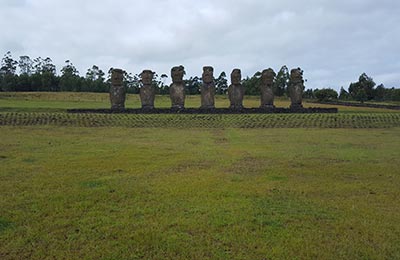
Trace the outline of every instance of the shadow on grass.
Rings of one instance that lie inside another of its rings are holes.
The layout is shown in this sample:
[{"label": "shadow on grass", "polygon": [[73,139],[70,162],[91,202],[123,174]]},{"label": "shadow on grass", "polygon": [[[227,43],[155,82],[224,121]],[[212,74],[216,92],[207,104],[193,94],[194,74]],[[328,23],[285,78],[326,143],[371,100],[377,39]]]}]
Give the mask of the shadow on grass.
[{"label": "shadow on grass", "polygon": [[0,234],[8,229],[12,228],[15,225],[12,222],[5,219],[1,217],[0,218]]}]

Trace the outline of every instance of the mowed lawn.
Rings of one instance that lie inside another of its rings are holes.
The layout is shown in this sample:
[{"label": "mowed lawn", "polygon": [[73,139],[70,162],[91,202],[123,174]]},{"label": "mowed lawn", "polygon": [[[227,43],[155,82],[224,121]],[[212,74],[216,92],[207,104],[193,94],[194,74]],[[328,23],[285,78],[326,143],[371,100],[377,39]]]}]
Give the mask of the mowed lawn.
[{"label": "mowed lawn", "polygon": [[[400,259],[400,134],[399,111],[393,110],[339,106],[339,114],[187,115],[132,115],[68,114],[66,108],[110,108],[108,94],[78,93],[22,93],[0,92],[0,259],[276,259]],[[140,108],[139,95],[127,95],[127,108]],[[169,96],[156,96],[156,107],[170,107]],[[186,107],[200,107],[200,96],[187,96]],[[258,107],[259,97],[245,97],[245,107]],[[216,96],[216,107],[227,107],[229,102],[226,96]],[[275,103],[279,107],[289,107],[288,98],[278,98]],[[304,102],[306,108],[320,105]]]},{"label": "mowed lawn", "polygon": [[97,127],[91,128],[48,126],[0,126],[0,259],[400,259],[400,128],[374,129],[247,129],[223,128],[217,129],[137,128]]}]

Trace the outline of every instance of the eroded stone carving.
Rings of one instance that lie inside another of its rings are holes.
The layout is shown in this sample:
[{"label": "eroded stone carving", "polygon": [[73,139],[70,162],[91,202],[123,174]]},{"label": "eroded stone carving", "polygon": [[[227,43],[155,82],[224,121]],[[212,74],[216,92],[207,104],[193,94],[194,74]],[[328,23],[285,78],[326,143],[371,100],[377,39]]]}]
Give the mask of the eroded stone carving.
[{"label": "eroded stone carving", "polygon": [[291,101],[291,105],[290,108],[294,109],[303,108],[302,103],[302,97],[304,88],[303,71],[299,68],[295,68],[297,69],[292,69],[290,74],[289,89],[289,93]]},{"label": "eroded stone carving", "polygon": [[154,73],[150,70],[142,70],[144,71],[140,74],[141,78],[141,81],[142,85],[140,89],[140,96],[142,107],[142,109],[153,109],[154,107],[155,93],[155,89],[153,85],[152,86],[153,77]]},{"label": "eroded stone carving", "polygon": [[211,109],[215,108],[215,85],[213,73],[213,67],[209,66],[204,66],[203,69],[202,79],[203,83],[201,87],[201,108],[204,109]]},{"label": "eroded stone carving", "polygon": [[269,68],[262,71],[261,80],[260,90],[261,92],[261,103],[260,108],[274,108],[274,101],[273,84],[276,73],[270,68]]},{"label": "eroded stone carving", "polygon": [[234,69],[231,74],[231,84],[228,88],[228,95],[230,102],[230,109],[242,109],[243,107],[243,101],[245,89],[241,83],[241,70],[239,69]]},{"label": "eroded stone carving", "polygon": [[114,110],[124,110],[125,108],[126,90],[124,86],[123,85],[123,70],[119,69],[113,69],[112,71],[111,80],[110,95],[111,109]]},{"label": "eroded stone carving", "polygon": [[182,65],[181,66],[177,66],[172,68],[171,71],[172,84],[170,86],[170,90],[171,108],[174,109],[182,109],[184,108],[185,98],[185,86],[183,81],[183,77],[185,73],[184,68]]}]

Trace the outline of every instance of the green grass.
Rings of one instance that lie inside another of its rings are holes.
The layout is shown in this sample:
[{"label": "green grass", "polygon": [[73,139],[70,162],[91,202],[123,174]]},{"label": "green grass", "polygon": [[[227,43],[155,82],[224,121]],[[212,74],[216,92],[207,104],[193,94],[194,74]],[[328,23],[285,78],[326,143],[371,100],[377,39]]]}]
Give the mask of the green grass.
[{"label": "green grass", "polygon": [[[94,127],[109,126],[132,127],[146,127],[199,128],[225,128],[229,127],[238,128],[375,128],[400,127],[400,111],[382,109],[350,107],[339,107],[339,114],[274,114],[240,115],[133,115],[121,114],[117,115],[103,114],[67,114],[65,109],[78,108],[106,108],[110,106],[107,94],[84,93],[12,93],[0,92],[0,125],[26,126],[31,125],[49,125]],[[170,101],[168,96],[157,96],[156,101],[156,107],[170,107]],[[128,95],[127,102],[127,108],[138,107],[140,103],[138,95]],[[199,96],[187,96],[186,107],[200,107],[200,101]],[[260,104],[258,97],[246,97],[244,103],[246,107],[256,107]],[[228,107],[228,99],[224,96],[216,96],[216,107]],[[289,107],[289,101],[284,99],[277,99],[275,103],[279,107]],[[316,105],[304,103],[305,107],[312,107]],[[333,107],[329,105],[319,105],[323,107]]]},{"label": "green grass", "polygon": [[111,127],[128,127],[175,128],[377,128],[400,127],[400,113],[354,113],[332,114],[267,114],[217,115],[207,114],[203,115],[179,114],[167,114],[162,115],[156,114],[73,114],[49,112],[6,112],[0,114],[0,125],[24,126],[35,125],[98,127],[106,126]]},{"label": "green grass", "polygon": [[[104,93],[85,93],[63,92],[0,92],[0,112],[53,112],[64,112],[68,109],[80,108],[81,109],[110,108],[110,103],[108,94]],[[400,111],[395,111],[386,109],[366,108],[325,105],[305,102],[304,107],[338,107],[340,113],[384,113],[382,112],[400,113]],[[171,105],[170,98],[166,95],[162,96],[156,96],[155,103],[155,107],[162,108],[169,108]],[[140,108],[140,99],[138,95],[127,95],[126,108]],[[259,107],[260,103],[260,98],[256,96],[245,96],[244,103],[244,107]],[[185,106],[198,108],[200,105],[200,95],[186,96]],[[216,107],[221,108],[229,107],[229,101],[226,95],[217,95],[215,101]],[[290,107],[290,101],[286,98],[276,98],[275,103],[276,107]]]},{"label": "green grass", "polygon": [[400,178],[398,168],[400,161],[400,141],[399,128],[360,130],[330,129],[192,129],[133,128],[24,127],[2,126],[0,130],[1,138],[0,205],[0,259],[42,259],[46,258],[91,259],[344,259],[398,259],[400,255]]},{"label": "green grass", "polygon": [[[176,115],[69,114],[64,111],[69,108],[107,108],[109,104],[107,94],[69,93],[0,93],[0,259],[400,259],[400,171],[400,113],[392,110],[339,107],[339,114]],[[257,107],[258,97],[246,97],[245,104],[249,107]],[[188,106],[199,107],[199,97],[192,96],[187,99]],[[161,107],[169,107],[169,100],[166,96],[155,99]],[[139,107],[138,96],[128,96],[128,105]],[[217,97],[217,106],[226,107],[229,101],[224,97]],[[288,100],[277,100],[277,106],[289,106]]]}]

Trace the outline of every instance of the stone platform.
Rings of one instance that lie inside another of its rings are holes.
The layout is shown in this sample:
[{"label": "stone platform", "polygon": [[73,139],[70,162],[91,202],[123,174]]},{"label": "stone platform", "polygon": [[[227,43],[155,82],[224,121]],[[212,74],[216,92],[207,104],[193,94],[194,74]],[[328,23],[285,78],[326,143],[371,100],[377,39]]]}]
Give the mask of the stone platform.
[{"label": "stone platform", "polygon": [[103,109],[68,109],[67,112],[70,113],[90,113],[111,114],[115,113],[124,114],[252,114],[285,113],[299,113],[303,114],[308,113],[337,113],[339,109],[335,108],[322,108],[318,107],[304,108],[281,108],[278,107],[274,108],[243,108],[239,110],[237,109],[221,108],[207,109],[195,108],[175,109],[165,108],[143,109],[123,109],[119,110]]}]

